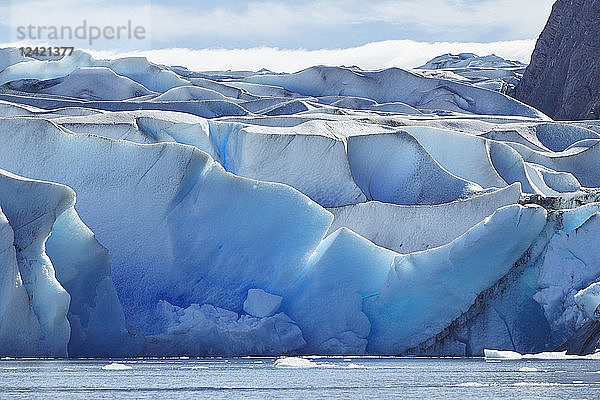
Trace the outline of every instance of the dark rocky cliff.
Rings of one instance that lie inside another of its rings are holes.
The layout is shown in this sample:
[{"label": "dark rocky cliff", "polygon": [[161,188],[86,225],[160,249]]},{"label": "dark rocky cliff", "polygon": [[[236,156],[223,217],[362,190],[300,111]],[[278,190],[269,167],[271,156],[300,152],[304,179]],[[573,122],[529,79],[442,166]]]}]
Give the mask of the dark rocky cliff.
[{"label": "dark rocky cliff", "polygon": [[520,100],[539,109],[552,118],[561,120],[600,119],[600,0],[557,0],[553,7],[550,17],[537,42],[530,64],[516,89],[515,97]]}]

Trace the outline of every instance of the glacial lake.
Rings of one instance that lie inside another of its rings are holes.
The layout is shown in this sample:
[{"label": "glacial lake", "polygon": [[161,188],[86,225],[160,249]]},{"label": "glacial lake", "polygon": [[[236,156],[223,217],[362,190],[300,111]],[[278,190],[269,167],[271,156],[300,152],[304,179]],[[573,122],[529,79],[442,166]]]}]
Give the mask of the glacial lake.
[{"label": "glacial lake", "polygon": [[87,360],[0,359],[0,398],[45,399],[61,399],[119,398],[152,399],[158,398],[181,399],[197,398],[226,399],[237,398],[252,399],[397,398],[450,399],[520,398],[533,399],[559,398],[564,399],[589,399],[600,398],[600,360],[514,360],[489,362],[483,359],[381,358],[315,358],[303,362],[304,368],[285,368],[273,358],[243,358]]}]

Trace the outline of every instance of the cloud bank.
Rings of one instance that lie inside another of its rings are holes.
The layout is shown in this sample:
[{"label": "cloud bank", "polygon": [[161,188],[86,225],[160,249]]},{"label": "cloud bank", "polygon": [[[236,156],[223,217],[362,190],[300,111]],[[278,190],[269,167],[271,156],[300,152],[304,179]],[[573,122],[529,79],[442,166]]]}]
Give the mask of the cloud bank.
[{"label": "cloud bank", "polygon": [[[304,0],[229,0],[225,1],[197,0],[78,0],[75,7],[72,0],[0,0],[0,26],[12,35],[0,41],[16,40],[17,26],[76,25],[85,20],[94,25],[119,25],[130,20],[136,25],[143,25],[153,44],[144,48],[167,48],[180,47],[197,49],[219,47],[231,49],[261,47],[320,49],[347,48],[387,40],[414,40],[426,42],[487,42],[530,39],[537,37],[547,19],[554,0]],[[95,49],[120,50],[134,48],[126,41],[108,41],[96,44]]]},{"label": "cloud bank", "polygon": [[522,40],[485,43],[437,42],[432,43],[407,40],[392,40],[370,43],[362,46],[338,49],[309,50],[303,49],[282,49],[270,47],[262,47],[243,49],[196,49],[174,48],[127,52],[123,53],[89,50],[96,58],[111,58],[129,56],[143,56],[154,62],[167,65],[181,65],[193,70],[256,70],[264,68],[277,72],[294,72],[315,65],[335,65],[358,66],[364,69],[378,69],[392,67],[413,68],[423,64],[431,58],[446,53],[472,52],[481,55],[495,54],[508,59],[517,60],[528,63],[535,44],[535,40]]}]

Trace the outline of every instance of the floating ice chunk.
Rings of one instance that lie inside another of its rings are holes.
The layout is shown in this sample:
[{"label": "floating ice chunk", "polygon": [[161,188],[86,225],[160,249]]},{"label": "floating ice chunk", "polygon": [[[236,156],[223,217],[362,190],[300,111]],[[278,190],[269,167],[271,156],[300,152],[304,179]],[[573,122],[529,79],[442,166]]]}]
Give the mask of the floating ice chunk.
[{"label": "floating ice chunk", "polygon": [[522,359],[523,355],[517,352],[511,351],[504,351],[489,349],[484,349],[484,355],[486,359],[500,359],[513,360]]},{"label": "floating ice chunk", "polygon": [[464,382],[458,384],[448,385],[451,387],[463,387],[467,388],[476,387],[487,387],[491,385],[489,384],[478,382]]},{"label": "floating ice chunk", "polygon": [[112,363],[104,365],[101,369],[103,370],[114,371],[118,371],[131,370],[132,366],[120,363],[112,362]]},{"label": "floating ice chunk", "polygon": [[298,357],[283,357],[276,360],[273,365],[277,368],[299,368],[303,369],[308,368],[315,368],[319,366],[316,363],[307,359]]},{"label": "floating ice chunk", "polygon": [[522,367],[517,371],[522,372],[538,372],[538,368],[532,367]]},{"label": "floating ice chunk", "polygon": [[252,316],[261,318],[271,316],[276,313],[280,306],[283,298],[280,296],[268,293],[261,289],[248,289],[248,295],[243,305],[243,310],[248,314]]},{"label": "floating ice chunk", "polygon": [[368,369],[368,367],[364,365],[360,364],[352,363],[350,363],[346,365],[345,364],[344,368],[351,369]]},{"label": "floating ice chunk", "polygon": [[523,359],[534,360],[565,360],[588,359],[600,359],[600,353],[596,353],[584,356],[567,354],[567,351],[559,352],[544,352],[533,354],[523,354],[512,351],[504,351],[488,349],[484,349],[484,354],[486,359],[511,360],[519,360]]},{"label": "floating ice chunk", "polygon": [[574,297],[575,302],[579,308],[583,311],[588,318],[595,320],[600,320],[600,282],[597,282],[578,292]]}]

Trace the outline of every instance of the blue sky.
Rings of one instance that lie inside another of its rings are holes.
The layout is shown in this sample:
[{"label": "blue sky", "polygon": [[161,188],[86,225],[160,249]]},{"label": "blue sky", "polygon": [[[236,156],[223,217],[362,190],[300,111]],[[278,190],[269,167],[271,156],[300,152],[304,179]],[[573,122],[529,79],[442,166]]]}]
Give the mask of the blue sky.
[{"label": "blue sky", "polygon": [[[69,25],[75,27],[83,20],[101,27],[117,25],[130,21],[145,28],[146,35],[143,41],[119,41],[97,40],[90,48],[95,51],[119,53],[141,51],[157,53],[169,49],[189,49],[206,53],[206,49],[220,49],[219,56],[224,57],[223,50],[236,50],[232,57],[240,55],[239,50],[246,49],[263,49],[298,50],[301,54],[357,48],[378,42],[419,43],[425,46],[437,43],[460,43],[520,43],[514,57],[523,57],[524,41],[529,41],[529,47],[539,34],[548,16],[553,0],[312,0],[305,1],[239,0],[194,1],[190,0],[93,0],[17,0],[13,1],[1,0],[4,6],[0,18],[0,43],[16,42],[16,27],[30,25]],[[393,46],[388,46],[383,50],[380,45],[380,51],[395,51]],[[76,42],[75,47],[85,47],[86,42]],[[405,47],[398,47],[398,51],[411,51]],[[71,44],[68,40],[60,44]]]}]

